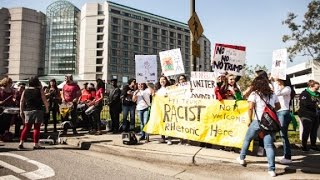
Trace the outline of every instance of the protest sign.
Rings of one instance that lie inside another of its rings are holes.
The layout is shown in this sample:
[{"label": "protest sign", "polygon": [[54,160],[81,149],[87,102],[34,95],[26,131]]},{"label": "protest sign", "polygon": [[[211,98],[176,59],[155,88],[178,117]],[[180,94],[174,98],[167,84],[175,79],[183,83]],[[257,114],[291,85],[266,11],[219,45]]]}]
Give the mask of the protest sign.
[{"label": "protest sign", "polygon": [[192,97],[191,95],[192,98],[211,99],[215,99],[214,89],[215,87],[215,76],[214,72],[206,72],[196,71],[192,71],[191,74],[190,82],[192,91],[191,90]]},{"label": "protest sign", "polygon": [[273,51],[272,60],[271,76],[275,78],[282,79],[282,80],[286,80],[286,76],[287,60],[287,49],[278,49]]},{"label": "protest sign", "polygon": [[165,51],[159,52],[161,67],[162,67],[162,71],[166,77],[179,74],[183,74],[185,72],[184,69],[182,57],[181,52],[179,47],[178,49],[174,49]]},{"label": "protest sign", "polygon": [[244,66],[246,59],[246,47],[242,46],[229,45],[225,44],[220,44],[216,43],[212,61],[213,70],[216,72],[228,72],[229,74],[233,74],[237,76],[242,76],[244,73]]},{"label": "protest sign", "polygon": [[[248,111],[248,101],[241,101],[227,100],[221,101],[215,100],[197,99],[185,97],[185,98],[170,96],[157,96],[157,94],[153,100],[150,117],[148,122],[144,129],[145,132],[152,134],[158,134],[185,139],[225,146],[241,148],[247,131],[249,122]],[[249,149],[252,150],[252,142]]]},{"label": "protest sign", "polygon": [[155,55],[135,55],[135,61],[136,79],[137,83],[143,83],[148,82],[155,83],[157,80],[157,56]]}]

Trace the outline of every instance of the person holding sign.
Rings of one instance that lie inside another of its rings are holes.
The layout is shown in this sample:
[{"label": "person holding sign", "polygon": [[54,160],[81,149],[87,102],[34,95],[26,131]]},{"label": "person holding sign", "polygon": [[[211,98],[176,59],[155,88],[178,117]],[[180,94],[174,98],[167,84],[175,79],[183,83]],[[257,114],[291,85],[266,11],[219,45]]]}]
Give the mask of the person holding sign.
[{"label": "person holding sign", "polygon": [[[123,118],[123,131],[127,132],[130,130],[134,130],[135,126],[135,109],[136,105],[135,102],[132,101],[133,94],[136,89],[136,79],[132,79],[134,78],[130,79],[129,78],[128,85],[124,86],[121,93],[122,104]],[[129,124],[128,119],[127,121],[128,115],[130,112],[130,126]]]},{"label": "person holding sign", "polygon": [[217,97],[221,98],[223,98],[218,100],[220,100],[224,99],[229,100],[241,100],[243,99],[242,96],[240,89],[240,88],[236,82],[235,79],[237,77],[232,74],[228,74],[222,85],[216,93]]},{"label": "person holding sign", "polygon": [[132,100],[137,103],[136,109],[138,113],[141,125],[140,127],[141,131],[141,136],[139,140],[139,141],[146,140],[146,142],[149,142],[149,135],[144,132],[143,129],[144,127],[147,123],[149,119],[149,108],[151,107],[151,103],[150,98],[151,94],[153,94],[153,89],[145,83],[138,83],[138,88],[133,94],[133,96]]},{"label": "person holding sign", "polygon": [[[261,76],[258,76],[253,80],[251,89],[252,91],[248,98],[249,108],[249,112],[248,110],[250,120],[250,124],[245,136],[240,154],[237,160],[242,166],[246,165],[245,159],[249,145],[252,140],[257,137],[258,134],[261,130],[258,122],[261,118],[264,109],[266,105],[265,101],[275,108],[275,110],[280,110],[280,105],[279,101],[277,97],[273,92],[270,87],[267,79]],[[263,136],[264,146],[266,152],[268,163],[268,174],[273,177],[277,176],[276,175],[275,170],[275,160],[274,145],[273,141],[274,139],[275,133],[271,132],[264,132],[264,138]]]}]

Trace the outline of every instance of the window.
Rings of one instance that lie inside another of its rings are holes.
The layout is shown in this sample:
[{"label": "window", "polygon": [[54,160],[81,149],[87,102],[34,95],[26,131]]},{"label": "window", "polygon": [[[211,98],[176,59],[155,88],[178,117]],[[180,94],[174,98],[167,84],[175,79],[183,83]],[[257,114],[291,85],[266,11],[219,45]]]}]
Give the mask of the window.
[{"label": "window", "polygon": [[128,50],[129,48],[129,47],[128,43],[123,43],[123,49],[124,49]]},{"label": "window", "polygon": [[113,33],[111,35],[111,39],[114,40],[118,40],[118,36],[120,35]]},{"label": "window", "polygon": [[163,43],[161,45],[162,50],[163,49],[167,49],[167,45]]},{"label": "window", "polygon": [[129,17],[131,16],[131,14],[124,12],[123,11],[123,15]]},{"label": "window", "polygon": [[153,28],[153,33],[156,34],[158,33],[158,28],[153,27],[152,30]]},{"label": "window", "polygon": [[140,50],[138,45],[134,45],[134,51],[139,51]]},{"label": "window", "polygon": [[140,44],[140,39],[138,38],[134,38],[134,43]]},{"label": "window", "polygon": [[140,37],[140,32],[136,30],[134,30],[134,36]]},{"label": "window", "polygon": [[120,14],[120,11],[119,10],[111,9],[111,12],[116,14]]},{"label": "window", "polygon": [[143,45],[148,46],[149,42],[148,44],[148,40],[143,40]]},{"label": "window", "polygon": [[103,43],[97,43],[97,48],[103,48]]},{"label": "window", "polygon": [[98,19],[97,21],[97,25],[103,25],[104,21],[104,19]]},{"label": "window", "polygon": [[174,32],[170,32],[170,37],[174,37],[175,33]]},{"label": "window", "polygon": [[97,68],[96,66],[96,72],[102,72],[102,66],[98,66]]},{"label": "window", "polygon": [[117,66],[113,65],[110,66],[110,71],[113,72],[117,72]]},{"label": "window", "polygon": [[123,55],[124,57],[128,57],[128,53],[129,55],[128,51],[123,51]]},{"label": "window", "polygon": [[103,62],[103,58],[97,58],[96,60],[96,64],[102,64]]},{"label": "window", "polygon": [[113,25],[111,26],[112,28],[113,33],[114,32],[118,32],[118,26]]},{"label": "window", "polygon": [[144,31],[144,38],[148,39],[149,37],[149,33],[145,33]]},{"label": "window", "polygon": [[178,40],[178,45],[182,46],[181,45],[181,40]]},{"label": "window", "polygon": [[158,35],[154,35],[153,33],[153,40],[158,40]]},{"label": "window", "polygon": [[112,23],[115,24],[119,24],[119,19],[114,17],[112,17]]},{"label": "window", "polygon": [[109,63],[113,64],[117,64],[117,58],[115,57],[111,57],[111,62]]},{"label": "window", "polygon": [[158,54],[158,50],[154,48],[153,49],[153,54]]},{"label": "window", "polygon": [[126,66],[122,67],[123,74],[124,73],[128,73],[128,68],[129,67]]},{"label": "window", "polygon": [[127,28],[123,28],[123,33],[125,34],[129,34],[129,29]]},{"label": "window", "polygon": [[116,49],[112,49],[111,52],[112,57],[113,56],[117,56],[118,54],[117,55],[117,50]]},{"label": "window", "polygon": [[97,30],[98,34],[99,33],[103,32],[104,28],[102,27],[98,27]]},{"label": "window", "polygon": [[134,23],[134,29],[140,29],[140,24],[138,23]]},{"label": "window", "polygon": [[175,43],[174,39],[170,38],[170,43],[173,44]]},{"label": "window", "polygon": [[182,34],[179,34],[178,32],[178,39],[182,39]]},{"label": "window", "polygon": [[116,41],[112,41],[111,43],[111,47],[114,48],[118,48],[118,42]]},{"label": "window", "polygon": [[174,49],[174,45],[170,45],[170,49]]},{"label": "window", "polygon": [[98,15],[103,15],[104,13],[104,11],[98,11]]},{"label": "window", "polygon": [[127,59],[123,59],[122,63],[125,65],[128,65],[129,60]]},{"label": "window", "polygon": [[147,47],[143,47],[143,53],[148,54],[149,48]]},{"label": "window", "polygon": [[186,35],[185,36],[185,41],[189,41],[190,39],[190,37]]},{"label": "window", "polygon": [[103,40],[103,35],[97,35],[97,40]]},{"label": "window", "polygon": [[127,20],[123,20],[123,26],[127,26],[126,27],[130,26],[130,22]]},{"label": "window", "polygon": [[167,31],[166,30],[162,30],[162,35],[165,36],[167,35]]},{"label": "window", "polygon": [[123,36],[123,41],[128,42],[129,41],[129,37],[124,35]]},{"label": "window", "polygon": [[189,42],[185,42],[185,46],[188,47],[189,47]]},{"label": "window", "polygon": [[158,43],[157,42],[153,42],[153,47],[158,47]]},{"label": "window", "polygon": [[163,37],[163,35],[161,39],[162,41],[163,42],[167,42],[167,37]]},{"label": "window", "polygon": [[145,25],[144,26],[144,31],[149,31],[149,26]]},{"label": "window", "polygon": [[103,54],[103,50],[97,50],[96,54],[97,52],[97,56],[102,56]]}]

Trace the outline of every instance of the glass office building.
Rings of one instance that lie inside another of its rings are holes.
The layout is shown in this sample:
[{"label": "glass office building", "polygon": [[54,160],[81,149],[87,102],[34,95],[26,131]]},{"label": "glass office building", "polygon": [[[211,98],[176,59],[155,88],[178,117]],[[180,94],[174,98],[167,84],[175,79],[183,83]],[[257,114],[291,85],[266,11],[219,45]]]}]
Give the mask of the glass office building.
[{"label": "glass office building", "polygon": [[64,0],[60,0],[55,2],[48,6],[46,11],[47,19],[46,43],[45,74],[50,75],[77,74],[78,48],[79,24],[80,10],[69,2]]}]

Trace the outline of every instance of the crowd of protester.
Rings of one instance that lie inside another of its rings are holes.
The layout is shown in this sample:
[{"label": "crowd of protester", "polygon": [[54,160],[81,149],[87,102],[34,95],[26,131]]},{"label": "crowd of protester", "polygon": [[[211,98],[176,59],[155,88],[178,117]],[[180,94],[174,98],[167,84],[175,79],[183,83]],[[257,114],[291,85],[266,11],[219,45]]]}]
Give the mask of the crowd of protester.
[{"label": "crowd of protester", "polygon": [[[52,116],[53,122],[53,132],[57,132],[57,116],[61,114],[61,120],[69,124],[62,127],[62,133],[66,134],[68,129],[72,129],[73,134],[77,134],[77,125],[80,115],[86,131],[90,134],[102,135],[101,120],[101,112],[104,105],[108,105],[111,119],[111,126],[110,131],[115,134],[122,132],[136,131],[136,111],[140,122],[140,142],[145,141],[147,144],[150,140],[148,135],[143,129],[149,119],[153,96],[167,96],[167,87],[171,85],[179,86],[187,82],[187,76],[179,75],[177,79],[170,79],[162,75],[156,84],[141,82],[137,83],[135,78],[129,79],[128,83],[120,89],[117,79],[110,80],[111,88],[105,89],[105,82],[100,79],[96,79],[96,86],[92,83],[84,83],[82,90],[74,80],[72,75],[65,75],[65,84],[61,90],[57,88],[57,83],[55,79],[50,80],[49,87],[42,87],[38,77],[31,77],[27,86],[22,83],[18,84],[18,88],[14,90],[12,78],[6,77],[0,81],[0,104],[1,108],[0,117],[0,136],[4,141],[8,136],[10,127],[13,123],[15,127],[14,137],[20,137],[19,149],[23,149],[27,134],[33,126],[34,149],[43,149],[39,145],[40,125],[44,123],[44,133],[48,133],[48,123]],[[291,121],[290,103],[292,100],[294,91],[289,78],[285,80],[269,78],[265,71],[259,70],[251,84],[246,90],[242,91],[238,83],[240,76],[220,72],[217,77],[214,92],[216,99],[220,101],[227,100],[247,100],[249,104],[249,110],[250,124],[245,136],[238,161],[242,165],[246,164],[245,159],[250,142],[258,137],[259,142],[258,155],[262,156],[266,153],[268,164],[268,173],[272,176],[276,176],[275,169],[275,160],[274,145],[275,133],[262,131],[259,126],[259,121],[267,102],[276,109],[281,125],[280,136],[283,143],[283,157],[279,162],[283,164],[291,164],[291,147],[288,136],[288,128]],[[300,106],[298,113],[303,126],[302,143],[302,150],[307,151],[311,150],[320,151],[316,144],[317,132],[319,125],[320,105],[319,82],[310,79],[307,89],[301,93],[299,98]],[[158,143],[172,144],[172,137],[166,137],[162,135]],[[179,144],[189,145],[191,141],[184,139],[180,139]],[[5,113],[6,107],[12,107],[15,113]],[[309,147],[306,141],[310,138],[311,143]],[[123,116],[120,122],[120,112]],[[106,96],[106,104],[103,103]]]}]

